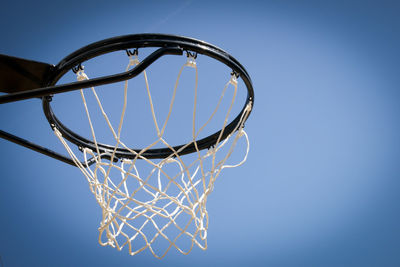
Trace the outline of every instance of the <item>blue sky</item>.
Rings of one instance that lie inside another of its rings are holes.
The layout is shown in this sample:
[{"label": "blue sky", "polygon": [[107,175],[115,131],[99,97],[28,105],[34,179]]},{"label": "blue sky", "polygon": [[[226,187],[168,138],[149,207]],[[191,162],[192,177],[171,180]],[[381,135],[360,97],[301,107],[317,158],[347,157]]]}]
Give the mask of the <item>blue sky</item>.
[{"label": "blue sky", "polygon": [[[118,35],[149,32],[178,34],[204,40],[225,49],[245,66],[252,79],[256,96],[254,110],[245,126],[251,143],[248,161],[239,168],[226,170],[217,181],[208,203],[210,219],[207,251],[195,248],[187,257],[172,250],[161,262],[147,252],[132,257],[126,252],[100,246],[97,241],[101,212],[88,188],[87,182],[78,169],[0,139],[2,176],[0,187],[0,255],[4,266],[188,266],[220,265],[283,266],[396,266],[400,265],[399,166],[399,73],[400,21],[398,14],[400,5],[395,1],[193,1],[5,1],[0,12],[1,53],[55,64],[71,52],[93,42]],[[42,112],[40,100],[27,100],[1,106],[1,128],[63,153],[63,148],[52,133]]]}]

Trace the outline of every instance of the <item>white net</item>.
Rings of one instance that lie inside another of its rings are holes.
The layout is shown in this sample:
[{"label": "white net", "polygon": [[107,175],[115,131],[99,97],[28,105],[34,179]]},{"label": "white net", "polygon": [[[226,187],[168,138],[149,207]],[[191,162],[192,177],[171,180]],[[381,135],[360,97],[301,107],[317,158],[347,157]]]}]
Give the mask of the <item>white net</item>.
[{"label": "white net", "polygon": [[[150,108],[158,139],[138,152],[130,148],[120,139],[123,122],[127,105],[128,81],[124,82],[124,96],[122,106],[122,112],[117,128],[113,127],[94,87],[90,89],[115,141],[111,161],[101,158],[90,110],[85,96],[88,92],[80,90],[82,100],[90,128],[92,140],[96,146],[96,152],[87,148],[83,149],[83,162],[87,162],[90,157],[96,161],[93,165],[82,163],[69,144],[58,130],[54,129],[57,136],[88,181],[90,188],[102,210],[102,218],[99,229],[99,243],[104,246],[109,245],[120,250],[127,246],[130,254],[134,255],[148,248],[153,255],[158,258],[163,258],[170,249],[174,247],[183,254],[188,254],[195,245],[205,250],[207,245],[208,214],[206,208],[208,195],[212,192],[214,183],[224,168],[237,167],[245,162],[249,149],[249,143],[247,134],[243,129],[243,124],[250,112],[252,106],[248,105],[235,129],[226,139],[222,140],[222,136],[228,121],[236,95],[238,83],[234,74],[222,90],[221,96],[213,112],[206,122],[200,127],[196,128],[196,114],[198,73],[195,58],[189,55],[187,60],[180,69],[173,91],[173,95],[165,121],[161,128],[158,124],[148,83],[146,71],[143,71]],[[164,137],[166,126],[170,118],[179,81],[182,71],[185,67],[194,68],[196,74],[195,97],[192,120],[192,141],[176,151],[167,141]],[[212,119],[218,109],[228,87],[234,90],[232,99],[224,120],[221,125],[222,131],[214,146],[205,151],[200,151],[197,144],[198,136]],[[146,158],[143,154],[160,143],[172,151],[168,157],[156,160]],[[227,160],[231,155],[237,143],[243,137],[246,145],[244,158],[237,164],[228,165]],[[115,161],[117,148],[124,148],[130,151],[133,155],[132,159],[122,159]],[[180,156],[179,152],[189,145],[194,145],[197,151],[187,156]],[[129,62],[126,71],[140,63],[138,57],[134,55],[129,57]],[[82,69],[76,73],[79,81],[89,79]]]}]

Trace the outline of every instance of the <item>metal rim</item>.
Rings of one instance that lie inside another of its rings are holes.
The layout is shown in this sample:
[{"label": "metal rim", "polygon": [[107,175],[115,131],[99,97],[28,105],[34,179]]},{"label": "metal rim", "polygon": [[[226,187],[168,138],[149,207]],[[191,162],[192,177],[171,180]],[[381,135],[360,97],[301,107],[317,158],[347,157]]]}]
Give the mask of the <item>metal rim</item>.
[{"label": "metal rim", "polygon": [[[136,34],[116,37],[103,40],[84,47],[74,52],[62,60],[55,66],[54,71],[50,78],[48,79],[47,86],[54,86],[63,75],[76,66],[92,58],[108,53],[121,50],[149,47],[161,48],[164,47],[178,47],[183,50],[198,53],[216,59],[231,68],[234,73],[243,80],[247,88],[247,96],[246,101],[240,113],[225,128],[221,140],[227,138],[235,129],[245,111],[247,105],[254,102],[254,93],[252,83],[250,77],[244,67],[233,57],[223,50],[206,42],[191,38],[179,36],[162,34]],[[54,113],[50,105],[51,97],[42,97],[44,113],[52,128],[57,128],[65,139],[77,145],[81,149],[86,147],[96,152],[96,146],[93,142],[77,134],[61,123]],[[168,148],[147,149],[141,155],[146,158],[166,158],[174,152]],[[215,144],[222,130],[196,141],[198,149],[201,150],[209,148]],[[118,158],[134,158],[137,156],[126,149],[122,148],[117,148],[115,155]],[[115,147],[105,144],[97,143],[101,154],[108,154],[113,153]],[[182,155],[192,153],[197,151],[194,144],[190,144],[177,154]],[[176,151],[180,150],[185,144],[172,147]],[[132,148],[135,152],[139,153],[142,149]]]}]

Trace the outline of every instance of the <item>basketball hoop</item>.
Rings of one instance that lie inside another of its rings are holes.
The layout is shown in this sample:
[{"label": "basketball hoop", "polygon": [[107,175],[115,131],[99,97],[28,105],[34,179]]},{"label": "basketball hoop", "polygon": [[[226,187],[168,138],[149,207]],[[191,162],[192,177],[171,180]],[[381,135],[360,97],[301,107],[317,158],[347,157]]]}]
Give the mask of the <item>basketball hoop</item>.
[{"label": "basketball hoop", "polygon": [[[246,161],[249,148],[249,140],[244,125],[253,107],[254,95],[250,77],[244,68],[237,60],[221,49],[205,42],[190,38],[157,34],[141,34],[116,37],[89,45],[69,55],[53,68],[50,75],[46,80],[44,88],[17,92],[0,97],[0,103],[41,96],[44,112],[56,136],[69,154],[71,161],[63,160],[78,167],[87,179],[91,191],[102,210],[102,217],[99,229],[99,243],[104,246],[111,246],[121,250],[126,246],[131,256],[147,249],[157,258],[163,258],[172,247],[187,255],[196,245],[202,249],[207,249],[208,214],[206,208],[207,198],[213,190],[215,182],[223,169],[240,166]],[[128,96],[129,80],[139,74],[143,75],[147,92],[148,101],[157,138],[151,143],[141,148],[133,148],[126,144],[121,135],[127,108],[129,104]],[[197,60],[198,55],[209,57],[225,64],[231,71],[221,92],[220,97],[209,118],[201,126],[197,126],[198,65]],[[147,68],[154,62],[165,55],[181,55],[186,53],[186,57],[182,61],[173,89],[173,95],[164,122],[160,124],[157,117],[147,76]],[[165,137],[167,125],[171,118],[178,86],[184,69],[192,69],[195,73],[194,98],[192,110],[191,135],[189,142],[178,145],[171,145]],[[80,90],[80,95],[91,134],[91,138],[83,137],[65,126],[57,117],[51,106],[52,95],[73,90]],[[99,78],[90,78],[83,67],[83,63],[96,57],[116,51],[126,51],[128,56],[125,72]],[[112,122],[96,90],[98,86],[122,81],[123,99],[120,105],[122,112],[116,127]],[[98,142],[100,133],[96,131],[93,123],[91,108],[87,100],[89,93],[94,100],[113,138],[111,145]],[[231,90],[228,108],[220,124],[220,130],[200,139],[207,125],[214,120],[227,91]],[[242,109],[233,120],[229,120],[238,90],[238,81],[240,77],[247,89],[247,97]],[[242,158],[238,163],[227,163],[240,139],[245,145]],[[72,68],[78,82],[55,85]],[[143,48],[158,48],[141,61],[138,51]],[[158,245],[159,242],[167,243],[161,250]],[[45,152],[35,149],[52,157],[51,151]],[[79,148],[80,152],[75,151],[74,146]],[[15,142],[9,136],[8,140]]]}]

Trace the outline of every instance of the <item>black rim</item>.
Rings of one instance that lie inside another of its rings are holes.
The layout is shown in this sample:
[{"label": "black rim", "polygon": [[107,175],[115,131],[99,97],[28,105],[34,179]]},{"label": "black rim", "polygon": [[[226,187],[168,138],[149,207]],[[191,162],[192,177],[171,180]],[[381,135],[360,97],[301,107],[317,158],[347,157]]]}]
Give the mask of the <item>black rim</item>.
[{"label": "black rim", "polygon": [[[237,60],[221,49],[215,46],[196,39],[178,36],[161,34],[138,34],[115,37],[97,42],[84,47],[76,51],[65,58],[55,67],[53,74],[48,81],[46,86],[54,86],[61,77],[71,69],[92,58],[108,53],[121,50],[141,48],[145,47],[166,48],[178,48],[182,51],[194,52],[200,54],[211,57],[223,63],[232,69],[233,73],[242,79],[247,88],[247,96],[246,101],[241,111],[234,120],[229,123],[225,128],[222,134],[221,140],[227,138],[236,128],[248,104],[253,105],[254,99],[254,93],[251,80],[246,70]],[[80,148],[88,148],[96,152],[96,146],[93,142],[77,134],[61,123],[54,113],[50,105],[51,97],[43,97],[43,109],[47,119],[53,129],[57,128],[64,138],[75,144]],[[160,148],[158,149],[149,149],[140,154],[146,158],[166,158],[175,152],[168,148]],[[210,148],[215,144],[221,133],[221,130],[195,142],[199,150]],[[118,158],[124,158],[131,159],[137,157],[125,148],[117,148],[115,155]],[[101,154],[105,153],[110,154],[114,152],[114,147],[106,144],[97,143]],[[197,151],[194,144],[190,144],[181,150],[178,154],[183,155],[195,152]],[[172,147],[175,151],[179,151],[185,144]],[[135,152],[139,153],[142,149],[132,148]],[[81,88],[76,88],[76,90],[86,87],[82,86]]]}]

